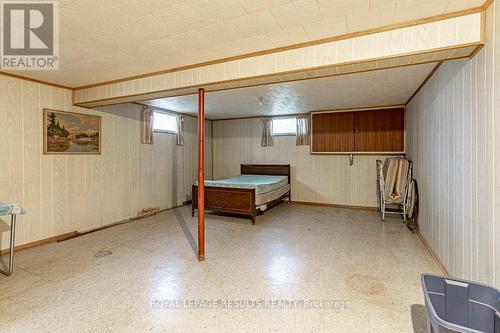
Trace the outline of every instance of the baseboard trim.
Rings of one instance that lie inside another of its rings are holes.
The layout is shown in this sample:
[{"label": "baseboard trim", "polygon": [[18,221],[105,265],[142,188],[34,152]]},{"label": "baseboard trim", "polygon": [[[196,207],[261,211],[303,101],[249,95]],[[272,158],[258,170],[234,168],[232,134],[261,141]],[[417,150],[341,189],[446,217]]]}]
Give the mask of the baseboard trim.
[{"label": "baseboard trim", "polygon": [[[15,245],[14,252],[16,252],[51,243],[64,241],[91,233],[109,228],[120,225],[152,216],[159,213],[184,206],[185,204],[173,207],[156,211],[151,213],[116,222],[91,229],[83,231],[74,231],[55,236],[16,246]],[[9,253],[9,248],[0,250],[0,255],[4,255]]]},{"label": "baseboard trim", "polygon": [[[51,237],[20,245],[14,247],[14,252],[16,252],[43,245],[45,245],[51,243],[68,239],[74,237],[77,233],[77,231],[71,231],[73,232],[66,233],[59,235]],[[4,255],[9,253],[10,249],[8,248],[0,251],[0,255]]]},{"label": "baseboard trim", "polygon": [[377,207],[366,206],[346,205],[340,204],[322,203],[318,202],[298,201],[293,200],[292,199],[291,204],[306,205],[318,206],[329,207],[340,208],[353,209],[357,209],[373,211],[378,211]]},{"label": "baseboard trim", "polygon": [[180,205],[178,205],[170,208],[162,209],[149,213],[144,214],[139,216],[116,222],[98,227],[78,232],[72,237],[70,238],[73,238],[85,235],[99,231],[117,226],[128,223],[138,220],[146,218],[157,214],[184,206],[186,205],[184,204]]},{"label": "baseboard trim", "polygon": [[432,249],[428,243],[420,233],[417,229],[416,235],[433,258],[443,272],[445,276],[451,277],[451,275],[449,271],[448,271],[446,267]]}]

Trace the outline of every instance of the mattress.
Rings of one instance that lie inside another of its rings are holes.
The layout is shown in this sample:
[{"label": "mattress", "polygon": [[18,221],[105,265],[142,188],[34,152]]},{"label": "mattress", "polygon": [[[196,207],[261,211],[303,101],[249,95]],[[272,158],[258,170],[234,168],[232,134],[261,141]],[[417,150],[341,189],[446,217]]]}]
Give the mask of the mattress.
[{"label": "mattress", "polygon": [[277,199],[281,197],[287,193],[290,189],[290,185],[286,183],[286,185],[280,187],[270,192],[260,194],[256,194],[255,203],[256,206],[263,211],[267,209],[266,203],[268,203]]},{"label": "mattress", "polygon": [[205,180],[205,186],[224,187],[234,188],[255,189],[256,195],[271,192],[284,186],[288,185],[288,177],[286,176],[257,175],[248,174],[238,176],[224,179],[216,180]]}]

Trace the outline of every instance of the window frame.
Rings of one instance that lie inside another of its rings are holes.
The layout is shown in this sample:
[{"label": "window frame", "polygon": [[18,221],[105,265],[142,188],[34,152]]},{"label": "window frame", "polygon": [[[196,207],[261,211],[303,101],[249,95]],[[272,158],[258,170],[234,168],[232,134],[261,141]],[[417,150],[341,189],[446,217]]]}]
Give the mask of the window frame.
[{"label": "window frame", "polygon": [[[158,113],[162,114],[176,118],[178,115],[172,112],[165,111],[161,110],[153,109],[153,132],[160,133],[170,134],[177,135],[178,133],[178,127],[176,130],[176,131],[160,129],[155,129],[154,126],[154,117],[156,113]],[[176,126],[177,128],[177,123],[176,121]]]},{"label": "window frame", "polygon": [[[296,136],[297,134],[297,117],[295,116],[282,116],[278,117],[273,117],[272,120],[273,124],[271,132],[271,135],[274,137],[285,136]],[[281,133],[275,134],[274,131],[274,121],[277,120],[283,120],[286,119],[294,119],[295,121],[295,128],[294,132]]]}]

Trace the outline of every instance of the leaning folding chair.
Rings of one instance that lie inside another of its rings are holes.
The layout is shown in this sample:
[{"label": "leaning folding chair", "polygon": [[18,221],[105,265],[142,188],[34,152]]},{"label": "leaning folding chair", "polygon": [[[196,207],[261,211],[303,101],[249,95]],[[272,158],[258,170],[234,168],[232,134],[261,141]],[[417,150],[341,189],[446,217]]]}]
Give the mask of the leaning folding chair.
[{"label": "leaning folding chair", "polygon": [[386,214],[395,214],[402,215],[405,222],[407,217],[408,209],[408,191],[412,178],[412,162],[403,158],[397,157],[395,158],[387,158],[383,164],[380,160],[376,160],[377,172],[377,179],[378,197],[377,195],[378,206],[384,221]]}]

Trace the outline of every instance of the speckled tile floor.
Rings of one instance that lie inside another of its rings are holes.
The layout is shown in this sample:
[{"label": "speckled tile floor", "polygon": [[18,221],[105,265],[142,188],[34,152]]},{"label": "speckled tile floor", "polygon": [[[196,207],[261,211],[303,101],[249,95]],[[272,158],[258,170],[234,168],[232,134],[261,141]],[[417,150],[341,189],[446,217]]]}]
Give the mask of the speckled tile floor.
[{"label": "speckled tile floor", "polygon": [[[376,212],[322,207],[281,204],[258,217],[255,227],[248,220],[208,214],[206,229],[206,262],[199,263],[195,256],[196,218],[190,217],[190,207],[182,207],[147,218],[66,241],[47,245],[16,253],[14,275],[9,278],[0,276],[0,332],[7,332],[314,332],[425,332],[425,313],[420,285],[420,274],[426,272],[441,273],[439,268],[417,238],[408,231],[399,218],[389,218],[383,223]],[[310,300],[347,301],[349,306],[336,308],[337,303],[322,303],[316,308],[307,308]],[[291,299],[301,301],[294,307],[285,307]]]}]

